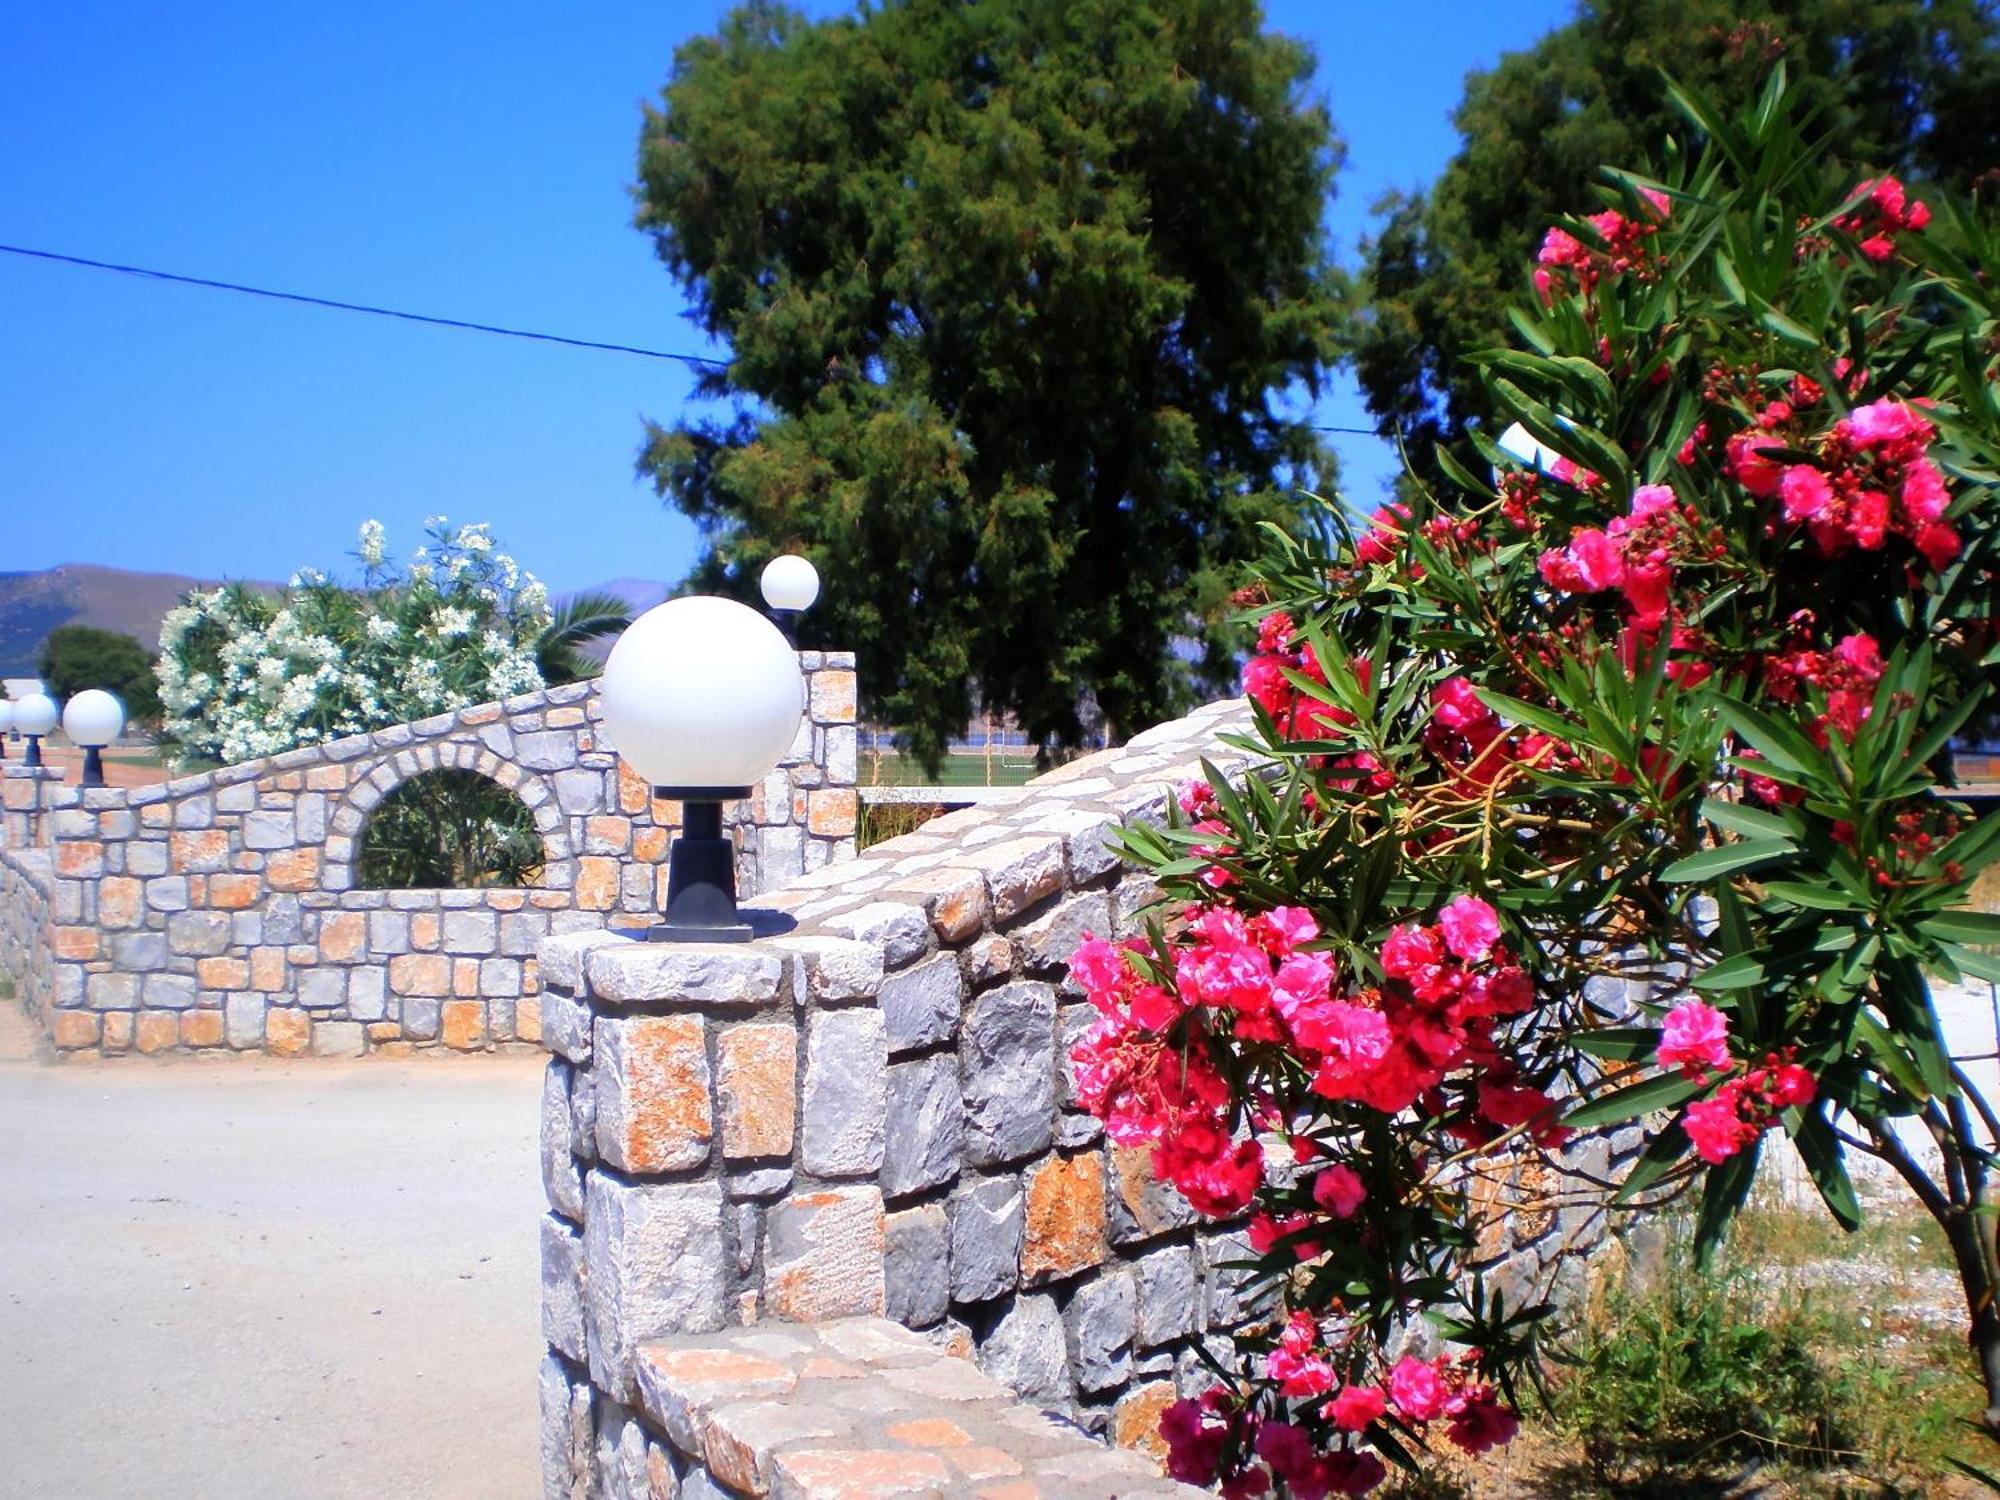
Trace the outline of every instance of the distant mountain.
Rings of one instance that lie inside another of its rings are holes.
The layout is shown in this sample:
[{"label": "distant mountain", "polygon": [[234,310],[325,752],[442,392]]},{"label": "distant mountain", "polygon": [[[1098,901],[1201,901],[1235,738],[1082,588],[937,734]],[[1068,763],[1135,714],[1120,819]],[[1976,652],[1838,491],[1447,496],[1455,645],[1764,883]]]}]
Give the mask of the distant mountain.
[{"label": "distant mountain", "polygon": [[149,650],[156,650],[162,617],[191,589],[213,587],[216,581],[169,574],[136,572],[74,562],[35,572],[0,572],[0,675],[15,676],[35,673],[43,641],[53,629],[66,624],[88,625],[133,635]]}]

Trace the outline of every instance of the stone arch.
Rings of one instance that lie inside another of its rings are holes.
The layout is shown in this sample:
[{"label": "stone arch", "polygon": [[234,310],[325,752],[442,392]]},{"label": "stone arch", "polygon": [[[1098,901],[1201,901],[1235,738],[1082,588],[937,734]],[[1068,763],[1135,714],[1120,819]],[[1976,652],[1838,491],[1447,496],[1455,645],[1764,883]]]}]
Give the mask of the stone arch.
[{"label": "stone arch", "polygon": [[515,796],[527,809],[543,845],[545,859],[539,885],[544,888],[566,888],[574,878],[572,841],[569,826],[549,779],[500,756],[476,741],[447,740],[422,742],[385,757],[366,771],[356,775],[334,812],[331,825],[335,836],[328,843],[324,882],[329,890],[356,889],[361,848],[367,825],[374,812],[395,790],[416,778],[442,770],[461,770],[482,776]]}]

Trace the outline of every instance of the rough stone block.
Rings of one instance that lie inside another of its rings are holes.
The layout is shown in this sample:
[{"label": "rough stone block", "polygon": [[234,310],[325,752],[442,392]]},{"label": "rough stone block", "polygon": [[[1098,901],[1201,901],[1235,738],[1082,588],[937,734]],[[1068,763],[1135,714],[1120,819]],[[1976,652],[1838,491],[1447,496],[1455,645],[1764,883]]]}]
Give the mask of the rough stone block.
[{"label": "rough stone block", "polygon": [[143,979],[143,986],[146,1006],[173,1010],[184,1010],[196,1004],[198,989],[195,980],[188,976],[173,974],[150,974]]},{"label": "rough stone block", "polygon": [[626,940],[592,947],[585,956],[585,970],[592,995],[624,1003],[654,1002],[709,1005],[761,1005],[777,999],[785,973],[784,957],[762,944],[712,945],[645,943]]},{"label": "rough stone block", "polygon": [[494,953],[498,942],[498,915],[489,911],[463,910],[446,912],[443,917],[443,950],[452,954],[481,956]]},{"label": "rough stone block", "polygon": [[954,945],[965,941],[984,928],[991,919],[991,905],[984,877],[978,871],[956,866],[935,866],[899,876],[894,886],[884,894],[892,899],[905,898],[921,906],[940,940]]},{"label": "rough stone block", "polygon": [[955,1033],[964,1002],[965,984],[956,955],[943,954],[885,978],[881,985],[879,1003],[885,1023],[890,1054],[926,1047],[949,1040]]},{"label": "rough stone block", "polygon": [[1259,1259],[1245,1231],[1235,1230],[1207,1237],[1201,1244],[1204,1275],[1204,1321],[1210,1330],[1233,1330],[1257,1316],[1269,1299],[1269,1289],[1260,1295],[1256,1289],[1256,1272],[1247,1264]]},{"label": "rough stone block", "polygon": [[808,1035],[806,1076],[803,1093],[802,1161],[808,1171],[831,1177],[872,1175],[883,1166],[886,1105],[886,1045],[883,1018],[875,1009],[816,1012]]},{"label": "rough stone block", "polygon": [[943,1205],[930,1204],[888,1215],[886,1223],[885,1315],[909,1328],[925,1328],[944,1319],[950,1299],[949,1248],[950,1222]]},{"label": "rough stone block", "polygon": [[790,1155],[794,1137],[796,1109],[796,1032],[790,1024],[758,1024],[735,1025],[720,1031],[717,1043],[717,1092],[724,1157],[733,1160]]},{"label": "rough stone block", "polygon": [[1062,839],[1049,836],[1029,836],[989,845],[962,856],[959,862],[979,871],[987,882],[994,921],[1006,923],[1062,888],[1064,873],[1064,852]]},{"label": "rough stone block", "polygon": [[311,968],[301,973],[298,983],[298,1002],[309,1009],[332,1010],[342,1007],[346,1003],[347,989],[347,974],[344,970]]},{"label": "rough stone block", "polygon": [[1194,1252],[1191,1246],[1175,1245],[1156,1250],[1133,1261],[1138,1303],[1136,1342],[1141,1348],[1152,1348],[1199,1330],[1200,1292]]},{"label": "rough stone block", "polygon": [[262,1046],[265,1026],[266,997],[254,994],[230,994],[224,1000],[225,1034],[229,1047],[240,1049],[253,1049]]},{"label": "rough stone block", "polygon": [[289,812],[257,811],[246,815],[242,822],[244,847],[251,850],[270,851],[292,848],[299,841],[293,817]]},{"label": "rough stone block", "polygon": [[588,1003],[558,991],[545,990],[542,996],[542,1041],[550,1050],[576,1064],[587,1064],[591,1061],[592,1041],[592,1015]]},{"label": "rough stone block", "polygon": [[887,1104],[887,1139],[895,1145],[883,1158],[880,1179],[884,1192],[894,1198],[949,1182],[958,1172],[964,1132],[964,1120],[956,1058],[947,1053],[891,1065],[888,1071]]},{"label": "rough stone block", "polygon": [[1159,1180],[1154,1171],[1149,1147],[1125,1147],[1110,1145],[1105,1158],[1107,1181],[1107,1217],[1109,1236],[1113,1245],[1124,1246],[1195,1223],[1197,1217],[1192,1207],[1174,1187]]},{"label": "rough stone block", "polygon": [[587,1358],[584,1303],[584,1262],[582,1234],[576,1227],[553,1216],[544,1216],[541,1222],[541,1330],[547,1344],[581,1365]]},{"label": "rough stone block", "polygon": [[997,1177],[963,1185],[949,1199],[951,1300],[962,1303],[984,1302],[1012,1291],[1018,1285],[1024,1221],[1023,1199],[1019,1183],[1014,1177]]},{"label": "rough stone block", "polygon": [[1017,1297],[977,1348],[975,1358],[980,1370],[1012,1389],[1022,1399],[1046,1409],[1067,1409],[1075,1400],[1068,1366],[1062,1316],[1051,1296],[1026,1294]]},{"label": "rough stone block", "polygon": [[851,912],[828,918],[825,924],[827,930],[872,946],[880,951],[887,967],[899,967],[922,956],[931,944],[930,923],[922,907],[898,902],[879,901],[867,904]]},{"label": "rough stone block", "polygon": [[770,946],[794,956],[801,968],[804,993],[820,1003],[837,1003],[874,997],[883,986],[884,954],[880,946],[843,937],[812,934],[774,939]]},{"label": "rough stone block", "polygon": [[571,1380],[561,1360],[551,1353],[542,1360],[538,1380],[540,1414],[539,1447],[541,1460],[544,1500],[591,1500],[592,1426],[590,1386]]},{"label": "rough stone block", "polygon": [[322,1021],[314,1022],[311,1035],[311,1049],[314,1055],[329,1057],[357,1057],[362,1055],[365,1049],[364,1029],[361,1023],[353,1021]]},{"label": "rough stone block", "polygon": [[1073,1366],[1078,1384],[1087,1392],[1103,1391],[1124,1384],[1132,1375],[1132,1345],[1136,1332],[1137,1299],[1133,1276],[1129,1270],[1117,1269],[1093,1278],[1079,1287],[1065,1311]]},{"label": "rough stone block", "polygon": [[1026,1175],[1025,1231],[1022,1254],[1022,1276],[1030,1284],[1071,1276],[1100,1263],[1106,1255],[1105,1232],[1104,1173],[1099,1153],[1089,1152],[1071,1158],[1051,1157],[1035,1165]]},{"label": "rough stone block", "polygon": [[1087,933],[1108,938],[1113,924],[1110,893],[1100,891],[1073,895],[1057,902],[1049,911],[1023,926],[1013,937],[1024,967],[1031,973],[1067,978],[1069,961]]},{"label": "rough stone block", "polygon": [[681,1015],[643,1016],[595,1020],[593,1073],[596,1099],[596,1142],[599,1158],[620,1170],[635,1173],[656,1173],[696,1167],[707,1160],[713,1133],[704,1027],[699,1017]]},{"label": "rough stone block", "polygon": [[186,956],[216,956],[226,951],[230,943],[231,925],[229,916],[225,913],[202,911],[187,911],[173,914],[168,921],[167,929],[169,944],[174,953]]},{"label": "rough stone block", "polygon": [[850,1187],[798,1194],[774,1204],[765,1217],[763,1304],[767,1315],[794,1321],[809,1322],[855,1315],[881,1315],[885,1304],[885,1218],[881,1191],[875,1187]]},{"label": "rough stone block", "polygon": [[588,1358],[594,1384],[626,1403],[636,1399],[631,1367],[638,1343],[672,1333],[709,1331],[722,1326],[726,1316],[727,1271],[722,1230],[723,1200],[719,1183],[627,1184],[593,1171],[588,1177],[585,1241]]},{"label": "rough stone block", "polygon": [[347,1005],[349,1016],[355,1020],[365,1022],[382,1020],[387,1014],[386,972],[380,967],[368,966],[349,970],[347,982]]},{"label": "rough stone block", "polygon": [[966,1013],[961,1046],[962,1091],[967,1115],[967,1159],[976,1165],[997,1165],[1047,1151],[1053,1135],[1055,996],[1049,985],[1017,980],[978,997]]}]

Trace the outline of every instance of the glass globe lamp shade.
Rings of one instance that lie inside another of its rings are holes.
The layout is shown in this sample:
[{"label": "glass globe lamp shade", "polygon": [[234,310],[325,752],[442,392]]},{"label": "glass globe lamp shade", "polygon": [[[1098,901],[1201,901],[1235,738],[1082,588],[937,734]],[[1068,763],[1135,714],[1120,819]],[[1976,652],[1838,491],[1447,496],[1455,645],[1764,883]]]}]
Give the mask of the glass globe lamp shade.
[{"label": "glass globe lamp shade", "polygon": [[101,748],[114,742],[124,727],[125,717],[123,707],[114,695],[102,689],[86,689],[73,695],[63,709],[62,726],[70,740],[81,747]]},{"label": "glass globe lamp shade", "polygon": [[819,575],[810,561],[799,554],[786,554],[775,558],[765,566],[760,577],[760,590],[768,606],[774,610],[799,612],[811,607],[821,591]]},{"label": "glass globe lamp shade", "polygon": [[14,706],[11,700],[0,699],[0,736],[4,735],[14,727]]},{"label": "glass globe lamp shade", "polygon": [[59,717],[58,705],[45,693],[38,692],[17,700],[14,705],[14,727],[24,735],[36,737],[45,736],[55,728]]},{"label": "glass globe lamp shade", "polygon": [[622,633],[606,660],[601,687],[604,734],[614,749],[650,784],[686,801],[691,793],[706,793],[709,799],[741,798],[777,764],[795,739],[803,709],[804,685],[796,653],[769,619],[740,603],[711,595],[674,599],[645,612]]}]

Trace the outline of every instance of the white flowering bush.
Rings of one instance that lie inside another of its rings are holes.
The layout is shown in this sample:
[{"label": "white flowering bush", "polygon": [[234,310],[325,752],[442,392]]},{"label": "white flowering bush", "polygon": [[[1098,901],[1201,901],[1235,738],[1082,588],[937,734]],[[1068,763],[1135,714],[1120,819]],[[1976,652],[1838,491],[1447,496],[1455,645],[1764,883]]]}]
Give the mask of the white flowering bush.
[{"label": "white flowering bush", "polygon": [[238,584],[192,594],[163,620],[158,671],[164,737],[181,763],[232,763],[538,689],[545,683],[536,655],[553,622],[546,587],[498,550],[485,524],[451,528],[442,516],[426,522],[427,540],[399,572],[387,556],[384,528],[372,519],[361,526],[356,554],[363,576],[355,587],[312,569],[297,573],[277,596]]}]

